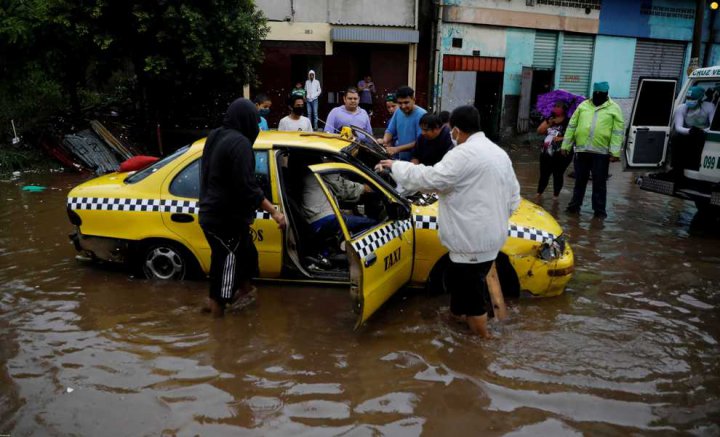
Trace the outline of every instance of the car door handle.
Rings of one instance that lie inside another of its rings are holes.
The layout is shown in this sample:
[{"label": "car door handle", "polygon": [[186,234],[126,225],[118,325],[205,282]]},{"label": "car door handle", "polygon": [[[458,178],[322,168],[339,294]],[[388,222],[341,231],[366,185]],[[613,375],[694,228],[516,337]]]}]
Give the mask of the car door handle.
[{"label": "car door handle", "polygon": [[194,217],[189,214],[175,213],[171,215],[171,220],[175,222],[182,223],[189,223],[194,221]]},{"label": "car door handle", "polygon": [[375,253],[372,253],[366,257],[364,263],[364,265],[366,268],[372,266],[377,261],[377,257]]}]

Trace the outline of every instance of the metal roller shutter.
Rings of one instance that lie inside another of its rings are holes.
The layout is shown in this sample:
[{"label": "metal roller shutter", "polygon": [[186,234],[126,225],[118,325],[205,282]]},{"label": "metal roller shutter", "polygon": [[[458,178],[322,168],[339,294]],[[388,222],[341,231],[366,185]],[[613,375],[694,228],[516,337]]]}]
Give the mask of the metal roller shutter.
[{"label": "metal roller shutter", "polygon": [[573,93],[583,95],[587,95],[589,91],[592,69],[592,64],[594,45],[594,36],[571,34],[565,34],[562,46],[559,88],[564,89]]},{"label": "metal roller shutter", "polygon": [[680,78],[684,64],[686,47],[686,43],[682,42],[665,42],[657,41],[637,40],[633,69],[631,83],[631,97],[635,96],[639,80],[642,77]]},{"label": "metal roller shutter", "polygon": [[547,69],[551,70],[555,68],[555,64],[557,49],[557,32],[551,32],[537,31],[535,37],[533,63],[533,68],[538,69]]}]

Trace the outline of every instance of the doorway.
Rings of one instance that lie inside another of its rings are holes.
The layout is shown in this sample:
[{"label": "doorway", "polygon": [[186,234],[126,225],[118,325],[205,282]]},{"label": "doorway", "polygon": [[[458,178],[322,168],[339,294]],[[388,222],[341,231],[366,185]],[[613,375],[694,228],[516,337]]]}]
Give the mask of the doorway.
[{"label": "doorway", "polygon": [[481,127],[486,136],[494,141],[498,141],[500,130],[502,86],[503,86],[503,72],[477,72],[475,92],[475,106],[479,111],[481,119]]}]

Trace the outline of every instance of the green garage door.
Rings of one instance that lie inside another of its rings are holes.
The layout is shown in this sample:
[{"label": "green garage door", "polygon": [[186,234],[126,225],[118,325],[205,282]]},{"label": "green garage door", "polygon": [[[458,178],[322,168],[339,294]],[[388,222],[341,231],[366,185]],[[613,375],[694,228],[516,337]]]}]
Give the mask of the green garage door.
[{"label": "green garage door", "polygon": [[592,70],[592,65],[594,45],[594,36],[575,34],[565,34],[562,46],[560,65],[560,73],[559,88],[564,89],[573,93],[587,96],[589,92]]}]

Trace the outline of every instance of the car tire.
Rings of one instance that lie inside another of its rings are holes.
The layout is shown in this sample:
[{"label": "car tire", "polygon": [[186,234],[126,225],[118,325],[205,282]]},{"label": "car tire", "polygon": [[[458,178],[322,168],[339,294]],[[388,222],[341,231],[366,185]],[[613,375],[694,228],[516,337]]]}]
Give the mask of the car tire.
[{"label": "car tire", "polygon": [[153,280],[182,280],[189,276],[192,266],[192,261],[186,249],[175,242],[154,242],[143,245],[139,255],[139,270],[145,278]]}]

